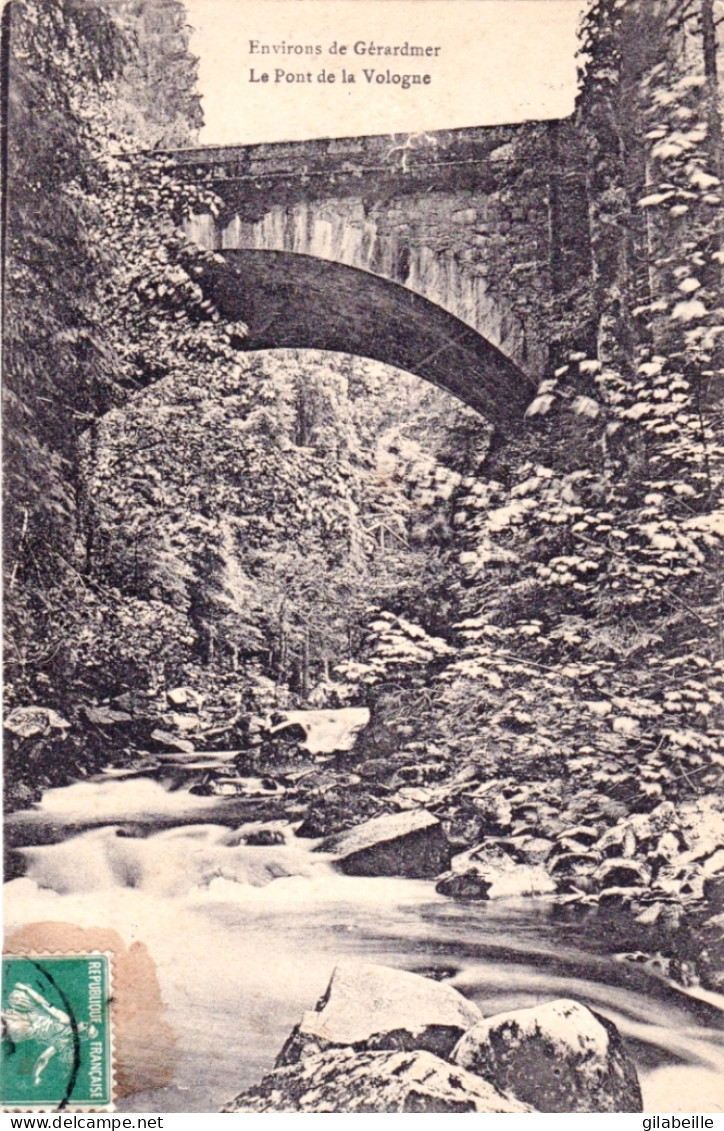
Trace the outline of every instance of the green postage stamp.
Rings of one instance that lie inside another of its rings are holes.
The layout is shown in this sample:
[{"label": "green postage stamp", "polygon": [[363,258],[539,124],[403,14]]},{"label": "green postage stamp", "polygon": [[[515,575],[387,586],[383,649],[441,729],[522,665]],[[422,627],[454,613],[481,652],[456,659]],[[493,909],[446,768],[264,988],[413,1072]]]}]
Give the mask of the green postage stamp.
[{"label": "green postage stamp", "polygon": [[79,1108],[102,1109],[111,1105],[113,1072],[110,1015],[110,958],[104,954],[4,957],[2,963],[2,1070],[0,1074],[0,1099],[3,1109],[33,1109],[74,1110]]}]

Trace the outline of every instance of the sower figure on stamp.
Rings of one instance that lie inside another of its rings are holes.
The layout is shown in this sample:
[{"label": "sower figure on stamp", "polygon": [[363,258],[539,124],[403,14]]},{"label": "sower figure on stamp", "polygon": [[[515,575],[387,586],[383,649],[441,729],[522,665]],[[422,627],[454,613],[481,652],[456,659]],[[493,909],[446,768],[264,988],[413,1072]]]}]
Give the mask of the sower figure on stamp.
[{"label": "sower figure on stamp", "polygon": [[[8,996],[8,1007],[2,1012],[3,1032],[15,1043],[33,1040],[45,1045],[34,1066],[33,1080],[35,1087],[39,1086],[44,1069],[54,1056],[58,1055],[62,1062],[70,1066],[73,1059],[73,1028],[70,1017],[62,1010],[51,1005],[41,994],[25,983],[17,983]],[[93,1038],[96,1034],[95,1026],[80,1022],[77,1026],[77,1035]]]}]

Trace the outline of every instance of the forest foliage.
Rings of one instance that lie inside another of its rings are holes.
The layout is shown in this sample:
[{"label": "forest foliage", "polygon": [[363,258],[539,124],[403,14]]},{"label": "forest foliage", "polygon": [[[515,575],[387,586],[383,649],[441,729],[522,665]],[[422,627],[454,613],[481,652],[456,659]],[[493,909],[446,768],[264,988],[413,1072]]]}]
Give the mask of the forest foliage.
[{"label": "forest foliage", "polygon": [[474,761],[494,774],[559,775],[648,802],[700,792],[720,781],[723,760],[722,419],[722,140],[714,0],[652,5],[594,0],[582,27],[581,86],[574,131],[588,189],[592,270],[570,293],[553,295],[543,331],[555,345],[550,368],[515,437],[504,442],[477,415],[416,379],[356,358],[314,354],[239,355],[245,327],[226,323],[197,282],[207,256],[184,236],[183,217],[218,208],[209,188],[179,183],[162,149],[192,144],[201,121],[183,8],[176,0],[12,0],[6,284],[6,642],[7,704],[43,703],[64,712],[126,692],[190,684],[231,709],[261,712],[271,705],[369,703],[385,721],[403,721],[412,740],[429,742],[447,767]]}]

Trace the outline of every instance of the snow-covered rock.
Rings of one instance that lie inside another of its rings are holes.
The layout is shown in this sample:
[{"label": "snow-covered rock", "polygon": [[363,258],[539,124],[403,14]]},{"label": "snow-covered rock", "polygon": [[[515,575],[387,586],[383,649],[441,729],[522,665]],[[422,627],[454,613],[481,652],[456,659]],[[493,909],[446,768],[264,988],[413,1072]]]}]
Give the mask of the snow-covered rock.
[{"label": "snow-covered rock", "polygon": [[172,706],[177,708],[181,707],[195,711],[199,709],[205,698],[192,688],[186,687],[178,687],[166,691],[166,697],[168,701]]},{"label": "snow-covered rock", "polygon": [[439,878],[436,884],[436,892],[447,897],[463,900],[472,901],[488,900],[492,882],[484,877],[478,869],[470,869],[463,872],[448,871]]},{"label": "snow-covered rock", "polygon": [[472,795],[473,804],[482,823],[482,834],[490,836],[505,834],[510,830],[512,819],[512,808],[509,800],[500,793],[486,793],[481,789]]},{"label": "snow-covered rock", "polygon": [[647,887],[651,880],[651,873],[649,868],[644,864],[636,860],[624,858],[608,858],[596,870],[593,877],[599,891],[614,887]]},{"label": "snow-covered rock", "polygon": [[629,858],[635,855],[637,843],[636,836],[629,824],[620,824],[606,831],[597,843],[596,847],[604,856]]},{"label": "snow-covered rock", "polygon": [[197,715],[189,714],[185,714],[174,712],[169,717],[171,724],[180,731],[195,731],[199,729],[200,725],[200,720]]},{"label": "snow-covered rock", "polygon": [[356,1052],[350,1049],[338,1049],[312,1056],[293,1066],[276,1070],[264,1078],[261,1083],[239,1096],[223,1110],[227,1112],[390,1113],[520,1113],[532,1110],[518,1101],[502,1094],[494,1085],[425,1051],[399,1052]]},{"label": "snow-covered rock", "polygon": [[317,850],[334,855],[337,866],[346,874],[373,876],[400,876],[410,878],[433,878],[448,868],[450,863],[450,850],[439,820],[425,809],[417,809],[373,818],[351,829],[327,838]]},{"label": "snow-covered rock", "polygon": [[565,852],[548,862],[549,871],[559,885],[566,887],[574,886],[580,890],[589,890],[592,875],[599,863],[599,854],[587,851]]},{"label": "snow-covered rock", "polygon": [[642,1100],[636,1070],[613,1023],[576,1002],[564,999],[488,1018],[466,1033],[453,1052],[453,1062],[477,1074],[541,1112],[641,1112]]},{"label": "snow-covered rock", "polygon": [[188,702],[188,689],[181,687],[168,690],[167,693],[167,700],[173,705],[179,707],[186,706]]},{"label": "snow-covered rock", "polygon": [[703,843],[711,845],[724,843],[724,797],[720,795],[708,795],[698,799],[682,803],[679,807],[677,815],[680,827],[692,847]]},{"label": "snow-covered rock", "polygon": [[597,898],[599,909],[603,912],[608,912],[617,916],[621,911],[628,910],[634,907],[647,890],[643,887],[629,886],[611,886],[604,889]]},{"label": "snow-covered rock", "polygon": [[108,704],[95,707],[86,704],[82,708],[83,713],[89,722],[95,725],[102,726],[110,726],[129,723],[133,721],[132,716],[127,712],[113,709]]},{"label": "snow-covered rock", "polygon": [[294,710],[283,712],[277,722],[268,724],[268,732],[272,737],[291,727],[300,727],[305,736],[301,746],[313,755],[348,751],[352,750],[360,731],[366,727],[370,720],[370,712],[368,708],[347,707],[333,710]]},{"label": "snow-covered rock", "polygon": [[535,864],[544,864],[550,855],[554,842],[546,837],[536,836],[515,837],[513,841],[521,855],[526,863]]},{"label": "snow-covered rock", "polygon": [[380,965],[347,960],[337,965],[324,995],[315,1010],[304,1013],[301,1022],[296,1026],[278,1057],[276,1067],[282,1067],[334,1046],[355,1046],[357,1050],[424,1049],[446,1057],[465,1031],[482,1019],[479,1009],[449,985],[409,972]]},{"label": "snow-covered rock", "polygon": [[634,832],[639,845],[646,844],[647,846],[656,841],[661,834],[671,828],[677,826],[678,822],[677,812],[672,802],[666,801],[661,803],[648,814],[635,814],[627,819],[626,825]]},{"label": "snow-covered rock", "polygon": [[[556,891],[556,884],[542,865],[527,863],[518,848],[512,842],[486,841],[453,858],[451,872],[441,878],[447,888],[452,888],[454,876],[465,876],[467,885],[471,886],[476,875],[488,888],[488,898],[535,894],[548,894]],[[451,895],[458,894],[450,890],[444,890],[442,894]]]},{"label": "snow-covered rock", "polygon": [[573,826],[564,828],[558,835],[556,839],[561,840],[563,839],[574,842],[580,849],[581,845],[585,848],[590,847],[598,838],[598,831],[594,826],[580,824]]},{"label": "snow-covered rock", "polygon": [[194,753],[195,749],[193,743],[174,734],[159,728],[155,728],[150,735],[150,745],[153,750],[170,751],[176,751],[182,753]]},{"label": "snow-covered rock", "polygon": [[40,736],[49,733],[53,730],[62,731],[70,728],[70,724],[54,710],[50,708],[36,706],[16,707],[4,720],[4,728],[11,733],[22,739]]}]

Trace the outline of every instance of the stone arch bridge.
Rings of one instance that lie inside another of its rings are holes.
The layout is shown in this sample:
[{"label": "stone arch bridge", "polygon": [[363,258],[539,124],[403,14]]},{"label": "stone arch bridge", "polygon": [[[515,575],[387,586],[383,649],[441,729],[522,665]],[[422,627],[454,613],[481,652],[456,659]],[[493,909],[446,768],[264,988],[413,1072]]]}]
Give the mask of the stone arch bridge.
[{"label": "stone arch bridge", "polygon": [[224,260],[209,267],[205,284],[226,316],[245,321],[250,329],[245,349],[290,347],[334,350],[373,358],[417,374],[445,388],[504,428],[521,417],[548,362],[548,347],[540,328],[548,298],[590,270],[586,188],[577,168],[564,166],[561,153],[571,154],[572,124],[558,121],[431,133],[192,149],[168,153],[179,175],[211,187],[224,203],[220,216],[196,215],[187,226],[188,235],[206,248],[220,250]]}]

